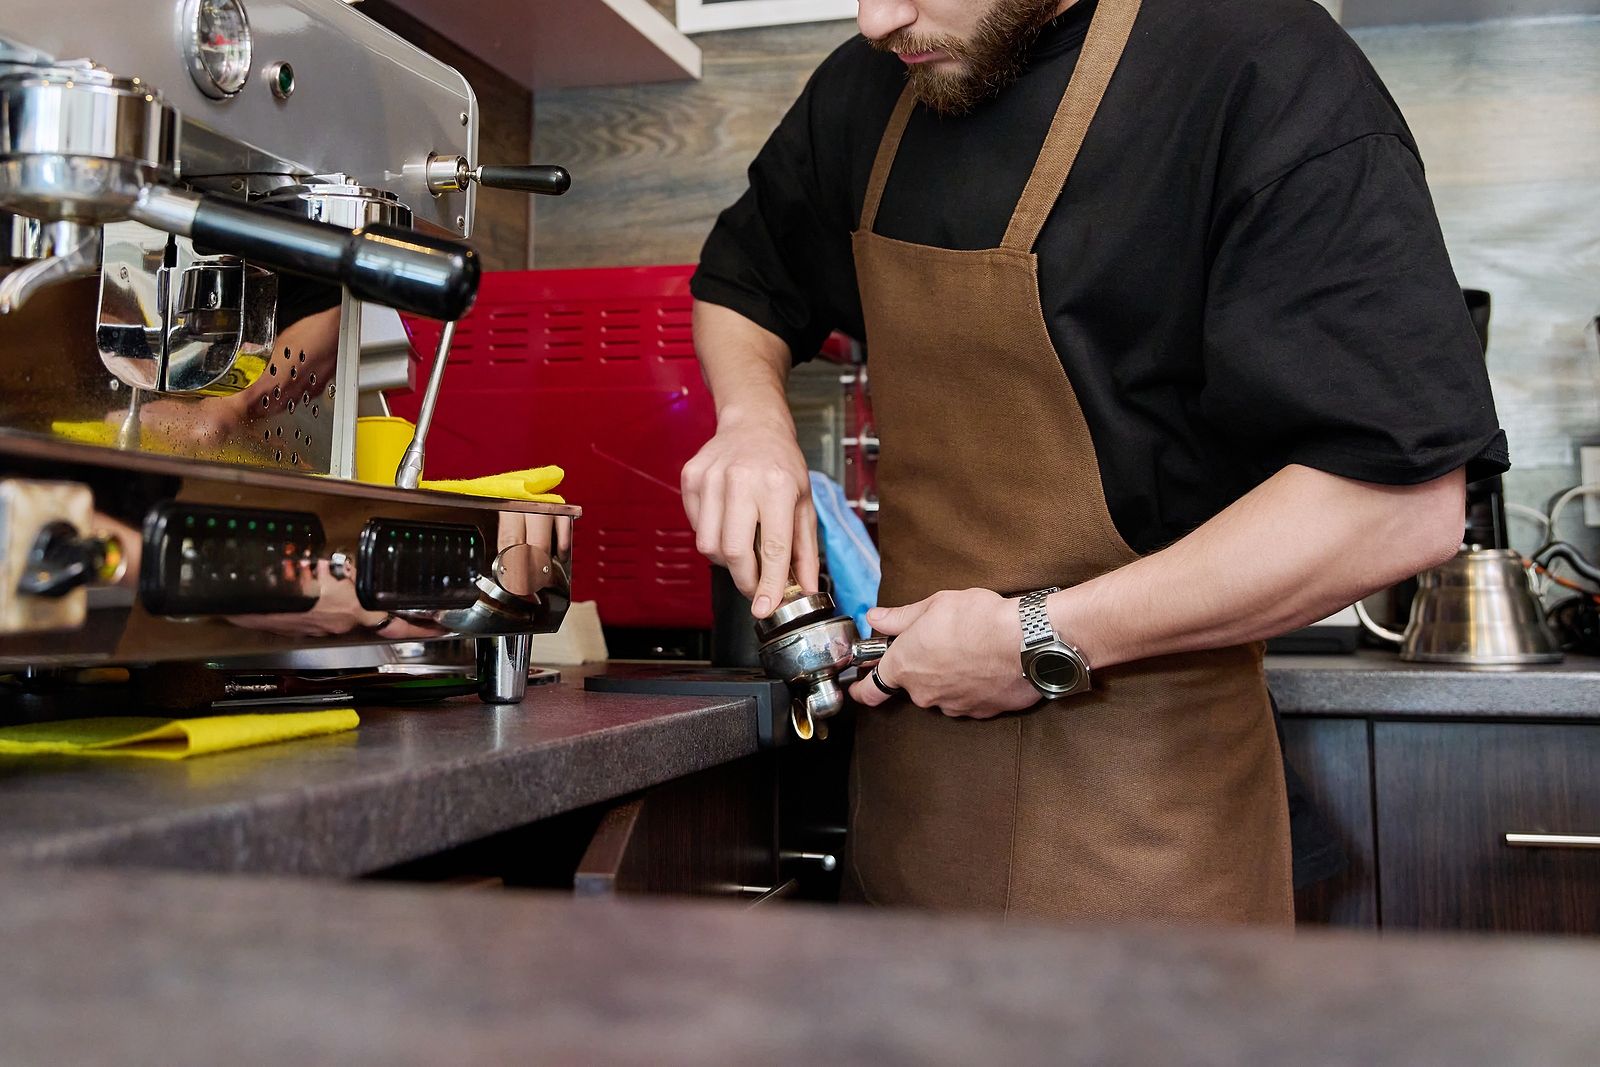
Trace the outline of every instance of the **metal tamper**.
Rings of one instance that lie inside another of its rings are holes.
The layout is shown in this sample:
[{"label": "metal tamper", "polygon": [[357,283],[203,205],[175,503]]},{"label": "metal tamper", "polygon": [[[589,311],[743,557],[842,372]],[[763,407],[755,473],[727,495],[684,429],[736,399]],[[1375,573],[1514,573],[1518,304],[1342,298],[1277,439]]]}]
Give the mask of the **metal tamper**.
[{"label": "metal tamper", "polygon": [[844,671],[878,662],[887,652],[890,638],[860,638],[854,620],[840,613],[832,597],[827,593],[805,594],[797,584],[790,583],[782,602],[768,618],[755,620],[761,662],[768,676],[785,682],[796,692],[791,707],[791,722],[801,740],[827,737],[826,720],[843,709],[845,694],[837,679]]}]

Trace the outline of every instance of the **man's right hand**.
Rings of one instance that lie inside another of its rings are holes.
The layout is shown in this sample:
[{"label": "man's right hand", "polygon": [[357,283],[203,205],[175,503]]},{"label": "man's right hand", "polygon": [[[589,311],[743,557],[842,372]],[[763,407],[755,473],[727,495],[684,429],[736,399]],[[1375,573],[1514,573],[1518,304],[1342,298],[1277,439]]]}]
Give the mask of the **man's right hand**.
[{"label": "man's right hand", "polygon": [[741,592],[752,599],[754,617],[765,618],[780,603],[791,572],[805,591],[816,592],[819,582],[817,520],[810,492],[809,471],[791,426],[768,419],[744,420],[725,412],[715,435],[682,470],[682,488],[686,512],[695,531],[697,549],[714,563],[727,567]]}]

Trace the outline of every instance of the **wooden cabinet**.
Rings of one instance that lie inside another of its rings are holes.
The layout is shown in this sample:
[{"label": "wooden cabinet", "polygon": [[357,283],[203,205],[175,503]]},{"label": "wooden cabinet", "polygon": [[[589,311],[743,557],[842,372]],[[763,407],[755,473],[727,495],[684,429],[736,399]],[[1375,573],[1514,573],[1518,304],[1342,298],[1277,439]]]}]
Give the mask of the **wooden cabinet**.
[{"label": "wooden cabinet", "polygon": [[1369,741],[1370,724],[1365,719],[1290,719],[1283,722],[1283,738],[1286,757],[1305,782],[1310,798],[1340,841],[1348,859],[1348,868],[1341,874],[1296,892],[1296,910],[1298,922],[1356,926],[1375,926],[1378,922],[1377,880]]},{"label": "wooden cabinet", "polygon": [[[1301,922],[1414,929],[1600,934],[1600,848],[1575,847],[1570,838],[1600,838],[1600,724],[1576,724],[1292,718],[1284,722],[1286,754],[1307,783],[1311,796],[1341,837],[1352,862],[1345,874],[1297,894],[1297,913]],[[1526,845],[1507,844],[1507,834],[1524,835]]]},{"label": "wooden cabinet", "polygon": [[1548,841],[1530,848],[1507,845],[1506,834],[1600,836],[1600,725],[1376,722],[1373,740],[1382,921],[1385,927],[1600,934],[1600,850],[1557,846]]},{"label": "wooden cabinet", "polygon": [[588,897],[646,893],[724,896],[754,896],[771,891],[777,884],[775,783],[767,760],[749,759],[670,782],[612,806],[602,818],[576,870],[572,887],[577,895]]}]

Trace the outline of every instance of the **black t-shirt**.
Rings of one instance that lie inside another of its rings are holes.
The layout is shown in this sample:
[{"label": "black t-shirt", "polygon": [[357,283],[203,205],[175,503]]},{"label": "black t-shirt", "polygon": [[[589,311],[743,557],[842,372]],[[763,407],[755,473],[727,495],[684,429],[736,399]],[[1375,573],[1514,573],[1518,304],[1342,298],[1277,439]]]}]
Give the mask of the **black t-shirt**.
[{"label": "black t-shirt", "polygon": [[[1128,48],[1065,189],[1036,246],[1045,321],[1093,436],[1111,515],[1130,547],[1148,553],[1182,537],[1284,466],[1296,463],[1372,483],[1416,484],[1465,466],[1473,480],[1508,466],[1480,348],[1446,253],[1413,139],[1392,99],[1354,42],[1311,0],[1145,0]],[[732,308],[786,340],[797,360],[809,358],[833,328],[872,343],[863,320],[850,246],[876,150],[905,79],[902,63],[856,37],[827,58],[750,168],[750,190],[722,215],[706,243],[691,289],[698,299]],[[886,237],[956,250],[998,246],[1076,62],[1095,2],[1082,0],[1046,27],[1020,80],[965,117],[942,117],[920,107],[914,112],[887,186],[875,231]]]}]

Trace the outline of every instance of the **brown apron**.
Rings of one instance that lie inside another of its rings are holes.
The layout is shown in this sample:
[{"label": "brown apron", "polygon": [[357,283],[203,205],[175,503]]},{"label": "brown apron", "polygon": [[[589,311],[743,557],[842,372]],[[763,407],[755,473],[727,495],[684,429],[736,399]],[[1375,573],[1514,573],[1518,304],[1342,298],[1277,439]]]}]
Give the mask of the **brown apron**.
[{"label": "brown apron", "polygon": [[[1288,816],[1283,771],[1258,645],[1152,659],[1096,672],[1093,693],[989,721],[954,719],[898,701],[859,714],[852,779],[852,875],[857,893],[874,903],[1053,917],[1292,923]],[[972,252],[917,246],[873,234],[879,203],[915,100],[907,90],[884,133],[853,242],[871,357],[874,403],[882,444],[878,473],[884,605],[909,604],[940,590],[980,587],[1010,594],[1086,581],[1136,560],[1109,517],[1091,434],[1044,323],[1033,246],[1057,200],[1130,35],[1140,0],[1100,0],[1074,74],[1000,248]]]}]

